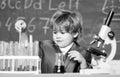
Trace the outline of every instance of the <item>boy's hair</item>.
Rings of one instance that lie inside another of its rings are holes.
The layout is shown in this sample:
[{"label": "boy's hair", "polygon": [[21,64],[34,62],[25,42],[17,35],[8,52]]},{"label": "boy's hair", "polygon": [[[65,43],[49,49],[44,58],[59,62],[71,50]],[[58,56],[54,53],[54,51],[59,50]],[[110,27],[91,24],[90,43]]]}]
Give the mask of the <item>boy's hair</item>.
[{"label": "boy's hair", "polygon": [[62,10],[58,10],[58,11],[54,13],[50,21],[50,28],[57,30],[61,30],[59,31],[64,30],[67,32],[72,33],[78,33],[76,32],[81,33],[82,31],[82,25],[83,23],[81,14],[75,11]]}]

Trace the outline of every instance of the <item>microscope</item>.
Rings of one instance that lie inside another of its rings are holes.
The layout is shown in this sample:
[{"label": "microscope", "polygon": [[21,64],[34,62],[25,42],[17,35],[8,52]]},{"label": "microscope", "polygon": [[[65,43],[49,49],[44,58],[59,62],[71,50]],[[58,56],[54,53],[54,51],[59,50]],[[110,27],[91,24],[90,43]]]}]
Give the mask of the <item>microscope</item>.
[{"label": "microscope", "polygon": [[[109,13],[106,19],[99,32],[99,33],[93,36],[93,39],[90,43],[91,46],[95,44],[95,45],[97,44],[96,48],[92,47],[90,47],[86,50],[92,54],[97,56],[98,57],[100,58],[97,60],[93,57],[92,56],[92,60],[91,64],[93,68],[94,69],[86,69],[81,71],[82,74],[87,74],[102,73],[112,73],[111,68],[111,66],[109,64],[110,60],[111,62],[114,57],[116,53],[116,49],[117,45],[116,44],[115,33],[111,30],[110,25],[112,18],[114,14],[114,10],[112,9]],[[109,56],[106,52],[108,51],[102,50],[98,50],[100,47],[105,48],[105,45],[110,45],[111,49]]]}]

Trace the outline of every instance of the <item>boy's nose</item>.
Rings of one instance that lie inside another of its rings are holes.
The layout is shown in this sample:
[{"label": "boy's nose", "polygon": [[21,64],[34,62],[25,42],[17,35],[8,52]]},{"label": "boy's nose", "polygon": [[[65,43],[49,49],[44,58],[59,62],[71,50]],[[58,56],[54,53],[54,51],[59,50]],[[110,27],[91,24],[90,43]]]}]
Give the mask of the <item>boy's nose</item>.
[{"label": "boy's nose", "polygon": [[61,34],[59,33],[57,33],[56,36],[57,39],[61,38]]}]

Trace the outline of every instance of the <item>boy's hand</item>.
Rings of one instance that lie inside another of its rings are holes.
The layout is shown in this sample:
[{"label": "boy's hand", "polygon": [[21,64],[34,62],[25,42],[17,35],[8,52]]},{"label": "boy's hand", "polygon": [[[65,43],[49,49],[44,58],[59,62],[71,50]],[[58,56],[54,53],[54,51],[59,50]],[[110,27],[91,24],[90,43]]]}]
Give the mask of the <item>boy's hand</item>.
[{"label": "boy's hand", "polygon": [[86,68],[87,66],[85,58],[77,51],[72,51],[68,52],[69,55],[68,56],[69,58],[77,61],[80,63],[81,63],[81,68]]}]

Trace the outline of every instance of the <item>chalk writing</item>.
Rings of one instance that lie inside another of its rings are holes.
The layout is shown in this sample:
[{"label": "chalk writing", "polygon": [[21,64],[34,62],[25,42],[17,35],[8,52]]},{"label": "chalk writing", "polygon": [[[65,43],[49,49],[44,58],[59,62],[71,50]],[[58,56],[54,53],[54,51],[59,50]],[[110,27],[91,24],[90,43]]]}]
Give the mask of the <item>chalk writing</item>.
[{"label": "chalk writing", "polygon": [[4,9],[6,6],[6,1],[8,0],[2,0],[1,4],[0,5],[1,9]]},{"label": "chalk writing", "polygon": [[[33,7],[34,9],[42,9],[42,0],[40,0],[38,2],[35,2],[33,0],[25,0],[24,9],[27,9],[30,8],[32,5],[33,4]],[[33,3],[34,3],[34,4]]]},{"label": "chalk writing", "polygon": [[[6,26],[8,31],[11,31],[11,27],[13,26],[13,28],[15,24],[14,23],[18,20],[20,19],[24,20],[27,20],[27,18],[23,17],[18,17],[15,19],[13,21],[16,21],[14,22],[12,22],[12,20],[13,18],[12,17],[8,17],[5,23],[5,27]],[[36,21],[34,20],[38,18],[35,17],[33,17],[28,21],[27,26],[27,28],[28,32],[33,33],[35,30],[37,25],[38,25],[42,26],[38,23],[38,24],[33,23]],[[48,29],[49,29],[48,25],[50,18],[44,17],[39,17],[39,21],[42,21],[40,22],[44,24],[42,27],[44,31],[44,34],[46,34]],[[0,22],[0,26],[1,28],[1,23],[3,22]]]},{"label": "chalk writing", "polygon": [[[58,4],[55,4],[53,3],[57,1],[55,0],[43,0],[45,1],[41,0],[0,0],[0,8],[3,13],[4,13],[4,10],[9,9],[7,10],[12,10],[14,9],[15,11],[8,12],[10,13],[9,17],[5,18],[7,17],[4,18],[7,20],[2,19],[2,21],[0,18],[0,29],[2,26],[6,26],[8,31],[11,31],[11,27],[14,26],[14,21],[18,20],[19,19],[24,19],[28,20],[28,17],[27,19],[25,14],[25,16],[21,16],[21,15],[16,18],[10,14],[16,14],[16,11],[20,11],[21,13],[21,10],[25,10],[24,11],[28,9],[31,10],[31,9],[36,10],[44,10],[43,5],[45,5],[46,2],[48,2],[48,5],[45,6],[48,7],[48,11],[50,11],[60,9],[69,8],[67,9],[72,9],[73,6],[75,8],[73,9],[78,9],[79,4],[79,0],[62,0],[58,2],[56,3]],[[30,33],[34,32],[36,28],[36,25],[38,25],[34,23],[36,18],[34,15],[31,19],[29,19],[28,24],[28,28],[27,28]],[[45,25],[41,27],[44,29],[44,34],[46,34],[48,29],[49,29],[48,26],[49,21],[49,17],[43,17],[41,18],[40,16],[39,21],[45,21],[44,25],[45,23]],[[28,15],[33,15],[32,13],[33,13],[32,11],[31,13],[31,14]],[[3,22],[4,21],[6,22]]]},{"label": "chalk writing", "polygon": [[33,24],[31,24],[35,21],[35,17],[34,17],[29,21],[28,26],[28,31],[32,33],[33,31],[34,33],[34,31],[36,28],[37,27]]},{"label": "chalk writing", "polygon": [[17,1],[15,5],[16,9],[18,9],[18,10],[22,8],[20,6],[21,2],[22,1]]},{"label": "chalk writing", "polygon": [[8,1],[8,7],[12,9],[14,9],[14,6],[11,5],[11,1],[9,0]]},{"label": "chalk writing", "polygon": [[52,0],[49,0],[49,10],[57,10],[57,8],[53,8],[52,5]]},{"label": "chalk writing", "polygon": [[72,9],[72,5],[76,4],[75,5],[75,7],[78,11],[79,1],[81,0],[76,0],[75,4],[73,1],[75,0],[70,0],[69,3],[69,9]]},{"label": "chalk writing", "polygon": [[104,14],[108,14],[108,12],[109,10],[114,9],[115,13],[114,15],[120,15],[120,0],[105,0],[102,10],[102,11]]},{"label": "chalk writing", "polygon": [[17,17],[16,21],[17,20],[25,20],[27,18],[23,17]]},{"label": "chalk writing", "polygon": [[65,5],[66,6],[65,2],[61,2],[58,7],[60,9],[64,9]]},{"label": "chalk writing", "polygon": [[5,26],[8,27],[8,30],[9,32],[12,25],[12,22],[10,22],[11,18],[12,17],[8,17],[7,22],[6,20]]},{"label": "chalk writing", "polygon": [[42,0],[39,0],[39,2],[35,2],[33,6],[35,9],[42,9]]},{"label": "chalk writing", "polygon": [[44,30],[44,34],[48,33],[47,32],[47,29],[49,29],[48,25],[49,21],[49,18],[46,18],[44,17],[39,19],[46,21],[46,23],[44,27],[42,27]]},{"label": "chalk writing", "polygon": [[0,0],[1,4],[0,2],[0,9],[3,10],[6,8],[13,9],[17,9],[18,10],[23,9],[27,9],[31,8],[35,10],[43,10],[45,9],[41,6],[46,5],[47,8],[48,6],[48,10],[56,10],[60,8],[62,8],[69,7],[67,8],[72,9],[72,7],[76,7],[73,9],[78,9],[79,5],[79,1],[81,0],[66,0],[62,1],[55,5],[57,6],[53,7],[55,1],[56,3],[56,0],[46,0],[44,1],[49,2],[47,6],[47,4],[44,4],[46,3],[42,1],[44,0]]},{"label": "chalk writing", "polygon": [[30,8],[33,2],[33,0],[25,0],[24,9]]}]

